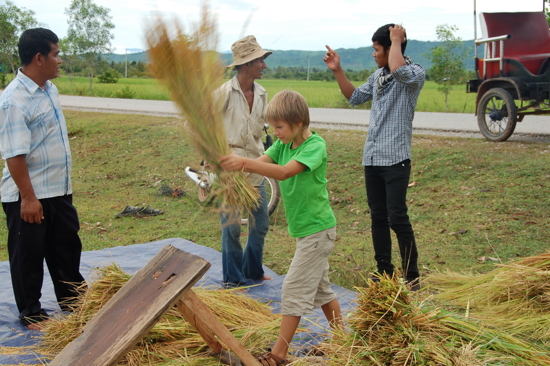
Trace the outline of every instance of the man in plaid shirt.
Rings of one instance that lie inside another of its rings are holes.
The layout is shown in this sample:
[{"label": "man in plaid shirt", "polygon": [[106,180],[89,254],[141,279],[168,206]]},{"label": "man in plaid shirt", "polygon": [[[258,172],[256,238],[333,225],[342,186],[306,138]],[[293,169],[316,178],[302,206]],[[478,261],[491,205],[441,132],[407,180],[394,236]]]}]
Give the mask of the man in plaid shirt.
[{"label": "man in plaid shirt", "polygon": [[404,53],[407,42],[405,30],[401,25],[388,24],[379,28],[372,37],[374,51],[372,55],[379,68],[364,84],[356,88],[347,78],[340,64],[340,56],[329,47],[324,60],[328,68],[333,71],[342,93],[353,106],[372,100],[369,128],[362,159],[364,169],[367,197],[371,215],[371,228],[377,268],[380,275],[393,276],[394,272],[391,256],[392,246],[390,228],[394,231],[397,237],[402,261],[402,270],[405,278],[413,290],[419,289],[418,254],[413,230],[407,213],[406,196],[411,169],[411,153],[412,123],[417,100],[425,79],[425,71],[421,65],[415,64]]}]

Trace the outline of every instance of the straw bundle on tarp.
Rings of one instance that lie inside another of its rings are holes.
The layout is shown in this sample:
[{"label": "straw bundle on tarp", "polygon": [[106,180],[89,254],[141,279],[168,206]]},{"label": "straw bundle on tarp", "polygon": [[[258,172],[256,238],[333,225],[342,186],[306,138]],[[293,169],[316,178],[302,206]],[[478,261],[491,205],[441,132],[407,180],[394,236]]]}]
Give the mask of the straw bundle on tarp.
[{"label": "straw bundle on tarp", "polygon": [[215,20],[208,10],[206,2],[202,7],[201,20],[192,33],[186,34],[177,20],[168,23],[158,16],[148,26],[146,32],[146,40],[149,48],[150,68],[154,75],[170,89],[172,99],[180,109],[186,121],[186,128],[197,150],[216,172],[218,185],[214,192],[222,201],[222,206],[242,207],[246,210],[255,206],[259,198],[259,194],[242,172],[222,172],[218,165],[220,157],[231,153],[224,126],[221,99],[215,96],[215,89],[221,85],[225,69],[216,50],[218,39]]},{"label": "straw bundle on tarp", "polygon": [[426,280],[430,287],[438,293],[435,298],[453,306],[461,307],[469,316],[482,320],[496,329],[500,329],[523,338],[550,344],[550,252],[540,255],[521,259],[505,264],[496,264],[496,269],[485,274],[460,274],[452,272],[436,273],[430,275]]},{"label": "straw bundle on tarp", "polygon": [[430,302],[414,300],[405,285],[392,279],[383,278],[378,282],[369,281],[366,288],[355,288],[358,293],[357,308],[347,320],[351,330],[346,333],[335,334],[332,340],[319,346],[327,355],[326,363],[332,365],[390,365],[394,366],[415,365],[454,365],[459,366],[494,365],[533,365],[550,364],[550,358],[541,351],[515,337],[489,330],[481,324],[431,306]]},{"label": "straw bundle on tarp", "polygon": [[[121,361],[118,365],[165,365],[168,360],[172,360],[174,364],[197,365],[220,365],[216,358],[210,356],[208,346],[196,331],[175,308],[171,308],[157,323],[144,339],[137,344]],[[276,339],[280,323],[280,315],[274,315],[268,306],[237,292],[225,290],[193,288],[197,295],[242,344],[253,354],[263,353],[265,347]],[[83,288],[77,302],[74,306],[74,312],[65,317],[52,319],[45,329],[44,339],[40,346],[39,352],[53,357],[80,334],[83,327],[109,300],[128,280],[130,276],[114,264],[98,270],[98,279],[90,284],[89,288]]]}]

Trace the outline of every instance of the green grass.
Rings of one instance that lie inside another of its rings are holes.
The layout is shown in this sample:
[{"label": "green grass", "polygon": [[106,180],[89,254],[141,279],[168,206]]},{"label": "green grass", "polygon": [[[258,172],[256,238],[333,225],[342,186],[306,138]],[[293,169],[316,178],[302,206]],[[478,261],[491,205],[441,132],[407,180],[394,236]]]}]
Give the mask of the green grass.
[{"label": "green grass", "polygon": [[[341,94],[337,82],[315,81],[275,80],[259,80],[260,84],[266,88],[269,98],[284,89],[294,90],[301,93],[308,102],[309,106],[313,108],[350,108],[347,102]],[[121,90],[127,86],[134,93],[136,99],[165,100],[170,100],[170,94],[154,79],[122,78],[115,84],[100,84],[95,81],[93,85],[93,95],[100,97],[113,97],[114,93]],[[444,95],[437,91],[437,83],[428,81],[425,85],[418,100],[417,111],[430,112],[445,112]],[[475,105],[475,94],[465,92],[465,86],[456,86],[449,95],[449,112],[464,113],[474,113]],[[64,76],[54,81],[62,94],[79,95],[88,95],[89,79],[84,77],[73,78],[73,84],[71,89],[69,78]],[[353,82],[358,87],[362,82]],[[356,108],[365,108],[365,106],[359,106]]]},{"label": "green grass", "polygon": [[[422,274],[438,269],[486,271],[493,269],[492,261],[483,263],[477,260],[482,257],[500,258],[503,262],[518,257],[537,255],[548,250],[550,233],[547,228],[549,220],[550,150],[547,144],[514,142],[495,144],[483,140],[414,135],[413,140],[413,168],[411,180],[414,184],[408,193],[410,216],[417,236]],[[173,118],[66,111],[73,154],[74,203],[79,212],[84,250],[93,250],[178,237],[220,250],[221,232],[215,205],[203,207],[196,198],[197,187],[185,176],[184,168],[189,165],[197,167],[200,160],[184,134],[180,119]],[[362,170],[360,159],[365,136],[364,132],[318,130],[327,142],[329,158],[328,174],[330,197],[338,222],[337,245],[331,257],[331,281],[348,288],[364,283],[360,277],[375,269]],[[294,252],[294,240],[288,236],[283,207],[279,207],[272,219],[265,249],[265,264],[279,274],[286,273]],[[139,218],[114,218],[127,205],[147,205],[166,211],[162,216]],[[157,191],[164,184],[183,189],[188,196],[180,198],[158,195]],[[7,260],[5,225],[0,225],[0,260]],[[394,259],[398,264],[398,252],[395,248]],[[5,220],[2,211],[0,221]]]}]

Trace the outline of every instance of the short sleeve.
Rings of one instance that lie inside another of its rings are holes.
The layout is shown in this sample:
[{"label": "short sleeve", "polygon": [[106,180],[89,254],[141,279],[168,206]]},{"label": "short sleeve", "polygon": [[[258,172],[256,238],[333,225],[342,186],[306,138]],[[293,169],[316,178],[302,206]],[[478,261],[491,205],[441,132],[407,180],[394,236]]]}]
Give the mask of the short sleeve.
[{"label": "short sleeve", "polygon": [[312,171],[318,168],[323,162],[326,157],[326,143],[321,138],[316,138],[311,141],[302,147],[298,154],[294,155],[292,159],[297,161],[303,164],[309,169],[306,170]]},{"label": "short sleeve", "polygon": [[24,112],[18,107],[8,103],[4,103],[0,108],[0,152],[4,160],[20,155],[25,155],[30,152],[31,138],[31,132],[28,127],[26,121],[27,118]]}]

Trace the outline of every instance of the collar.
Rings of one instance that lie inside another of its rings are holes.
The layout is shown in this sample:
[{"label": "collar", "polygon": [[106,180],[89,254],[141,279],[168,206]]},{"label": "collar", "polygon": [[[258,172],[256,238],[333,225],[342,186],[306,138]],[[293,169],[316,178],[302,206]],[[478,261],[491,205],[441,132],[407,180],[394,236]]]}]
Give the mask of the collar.
[{"label": "collar", "polygon": [[[261,85],[254,81],[253,86],[254,94],[262,95],[267,93],[265,89]],[[242,91],[236,74],[231,80],[231,85],[234,90]]]},{"label": "collar", "polygon": [[[16,77],[18,81],[20,81],[30,94],[34,94],[38,89],[41,89],[39,85],[36,83],[30,78],[22,72],[22,68],[18,68],[18,72]],[[49,86],[50,80],[46,81],[46,91],[49,90],[50,84]]]}]

